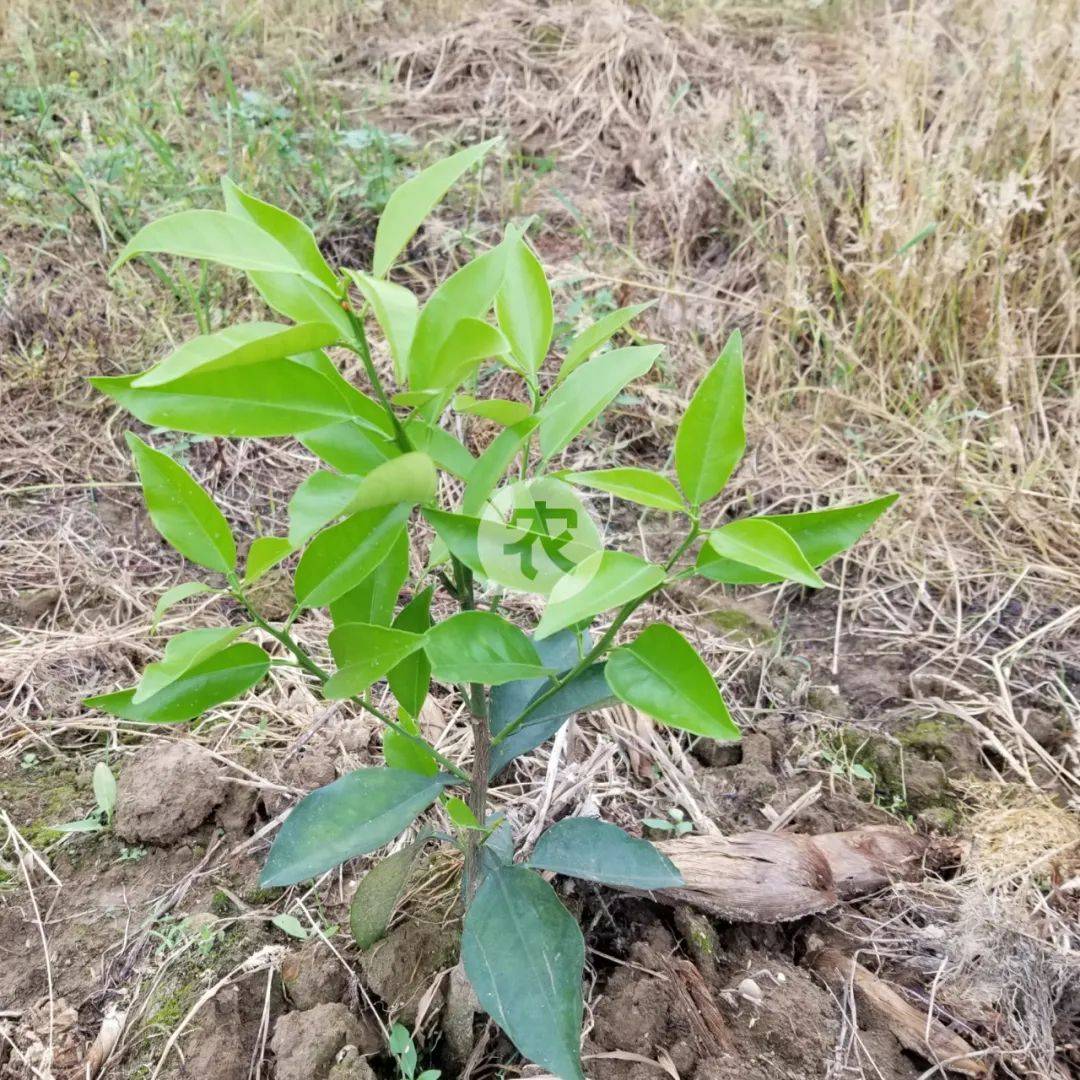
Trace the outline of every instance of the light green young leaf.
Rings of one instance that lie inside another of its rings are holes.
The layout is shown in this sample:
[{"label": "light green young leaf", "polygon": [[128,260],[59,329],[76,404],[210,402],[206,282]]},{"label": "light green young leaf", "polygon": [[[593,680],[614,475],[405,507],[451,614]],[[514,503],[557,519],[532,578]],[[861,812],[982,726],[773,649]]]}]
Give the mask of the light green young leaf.
[{"label": "light green young leaf", "polygon": [[216,332],[189,340],[152,368],[133,379],[132,386],[139,388],[161,385],[196,371],[205,372],[273,360],[321,348],[338,340],[340,334],[334,325],[321,322],[290,326],[268,322],[251,322],[232,326]]},{"label": "light green young leaf", "polygon": [[[388,682],[391,690],[402,709],[411,716],[418,717],[429,692],[431,668],[426,652],[420,649],[397,665],[388,675]],[[429,587],[413,597],[393,622],[394,628],[417,634],[426,634],[431,625],[430,609],[434,588]]]},{"label": "light green young leaf", "polygon": [[365,425],[347,421],[328,425],[298,434],[297,438],[305,447],[326,463],[343,473],[358,476],[365,475],[377,466],[400,453],[398,447],[386,436],[378,434]]},{"label": "light green young leaf", "polygon": [[298,563],[294,581],[296,597],[299,607],[319,607],[328,605],[360,584],[390,552],[411,512],[411,507],[408,503],[362,511],[323,531],[309,545]]},{"label": "light green young leaf", "polygon": [[538,424],[537,418],[530,416],[502,432],[492,441],[476,461],[467,477],[462,503],[462,513],[470,515],[479,514],[488,498],[506,472],[522,445]]},{"label": "light green young leaf", "polygon": [[396,393],[391,397],[391,404],[412,409],[424,409],[446,393],[445,391],[436,389],[428,389],[426,390],[405,391]]},{"label": "light green young leaf", "polygon": [[671,481],[662,475],[653,471],[631,467],[558,474],[571,483],[606,492],[641,505],[674,512],[685,512],[686,506],[680,494]]},{"label": "light green young leaf", "polygon": [[90,378],[91,385],[112,398],[146,424],[190,433],[237,437],[272,437],[309,432],[343,420],[359,420],[354,407],[324,376],[291,360],[282,359],[203,373],[196,372],[160,386],[140,388],[133,386],[134,376]]},{"label": "light green young leaf", "polygon": [[[330,603],[330,613],[336,627],[350,622],[369,623],[381,626],[390,626],[398,596],[408,576],[409,570],[409,539],[407,529],[403,524],[391,544],[388,554],[358,585]],[[408,625],[400,629],[412,630]]]},{"label": "light green young leaf", "polygon": [[393,428],[382,406],[366,395],[350,382],[344,378],[335,363],[321,349],[290,356],[289,361],[321,375],[347,404],[354,419],[372,431],[393,438]]},{"label": "light green young leaf", "polygon": [[412,504],[425,504],[435,496],[437,480],[435,465],[428,453],[410,452],[394,458],[377,467],[369,474],[361,479],[346,508],[346,513],[404,502]]},{"label": "light green young leaf", "polygon": [[648,302],[619,309],[603,317],[572,340],[558,374],[556,382],[561,383],[619,330],[643,311],[652,306],[654,302]]},{"label": "light green young leaf", "polygon": [[434,356],[430,353],[417,355],[409,368],[410,384],[414,390],[433,389],[452,391],[465,379],[480,362],[491,357],[502,356],[509,352],[510,345],[499,329],[478,318],[464,317],[456,323]]},{"label": "light green young leaf", "polygon": [[697,653],[681,634],[665,624],[654,624],[641,633],[635,641],[614,650],[609,656],[605,672],[608,684],[619,699],[672,727],[719,740],[739,739],[739,729],[732,720],[713,677]]},{"label": "light green young leaf", "polygon": [[277,835],[260,878],[262,887],[290,885],[319,875],[350,858],[373,851],[393,839],[433,803],[451,777],[425,777],[409,771],[385,768],[363,768],[348,774],[308,795],[294,808]]},{"label": "light green young leaf", "polygon": [[417,415],[403,426],[414,449],[428,454],[439,468],[460,479],[469,476],[477,460],[457,438],[434,422],[427,421]]},{"label": "light green young leaf", "polygon": [[294,549],[288,538],[271,536],[254,538],[248,551],[243,582],[244,586],[251,585],[290,554]]},{"label": "light green young leaf", "polygon": [[286,211],[246,193],[229,178],[223,176],[222,183],[227,212],[232,216],[245,218],[267,233],[287,250],[299,266],[324,289],[336,295],[340,287],[336,276],[323,258],[313,234],[307,225]]},{"label": "light green young leaf", "polygon": [[290,252],[262,229],[250,222],[220,211],[206,210],[190,210],[163,217],[141,228],[124,247],[113,267],[113,271],[137,255],[150,253],[174,255],[185,258],[210,261],[245,271],[297,274],[321,288],[330,288],[298,263]]},{"label": "light green young leaf", "polygon": [[104,762],[98,762],[94,768],[92,780],[97,807],[107,820],[111,820],[117,802],[117,783],[108,765]]},{"label": "light green young leaf", "polygon": [[236,548],[229,525],[213,501],[180,465],[164,454],[153,449],[129,431],[125,438],[134,456],[150,517],[155,527],[168,543],[187,559],[211,570],[226,573],[234,569],[236,562]]},{"label": "light green young leaf", "polygon": [[536,639],[543,639],[567,627],[583,622],[597,614],[636,599],[652,591],[663,583],[666,575],[662,567],[647,562],[629,553],[605,550],[593,554],[581,562],[555,585],[535,634]]},{"label": "light green young leaf", "polygon": [[529,860],[530,867],[611,885],[650,890],[679,887],[683,884],[682,876],[674,864],[648,841],[632,837],[615,825],[592,818],[576,817],[563,819],[550,827],[540,836]]},{"label": "light green young leaf", "polygon": [[307,940],[311,935],[311,931],[304,927],[295,916],[286,913],[282,913],[271,918],[270,922],[288,936],[298,940]]},{"label": "light green young leaf", "polygon": [[469,147],[435,163],[395,189],[388,200],[377,227],[373,263],[373,274],[379,278],[384,277],[423,221],[461,175],[480,160],[499,140],[493,139]]},{"label": "light green young leaf", "polygon": [[338,669],[324,685],[323,694],[327,700],[343,700],[362,695],[375,682],[424,644],[424,636],[374,624],[346,623],[335,628],[329,635],[329,644]]},{"label": "light green young leaf", "polygon": [[356,493],[360,478],[355,476],[343,476],[323,470],[317,470],[306,478],[295,491],[288,505],[289,528],[288,541],[295,550],[302,547],[308,539],[329,523],[345,515],[350,501]]},{"label": "light green young leaf", "polygon": [[210,586],[200,582],[186,582],[170,588],[161,596],[156,605],[151,620],[151,633],[155,632],[163,617],[170,608],[190,597],[218,591]]},{"label": "light green young leaf", "polygon": [[561,904],[552,888],[536,872],[517,865],[491,865],[465,914],[461,951],[465,972],[482,1005],[524,1056],[563,1080],[584,1080],[580,1062],[580,1043],[583,1012],[582,981],[585,953],[584,940],[577,922]]},{"label": "light green young leaf", "polygon": [[719,357],[699,385],[680,423],[675,439],[675,461],[678,478],[689,502],[694,506],[702,505],[721,491],[741,459],[745,448],[744,414],[745,408],[745,391],[741,334],[736,330],[730,336]]},{"label": "light green young leaf", "polygon": [[803,553],[795,539],[779,525],[761,518],[747,518],[732,522],[710,533],[708,543],[721,556],[783,578],[793,580],[810,587],[821,588],[824,584]]},{"label": "light green young leaf", "polygon": [[[440,769],[428,743],[422,739],[418,742],[388,727],[383,733],[383,754],[386,765],[392,768],[404,769],[426,776],[435,776]],[[402,728],[413,736],[420,737],[420,730],[417,721],[403,710],[399,710],[397,721]],[[423,655],[417,652],[414,656]]]},{"label": "light green young leaf", "polygon": [[456,795],[447,799],[444,805],[449,817],[455,826],[462,829],[477,829],[481,828],[480,824],[473,812],[465,801]]},{"label": "light green young leaf", "polygon": [[247,691],[265,676],[269,668],[269,657],[259,646],[245,642],[239,642],[214,655],[172,682],[158,693],[139,704],[132,701],[136,689],[132,688],[86,699],[83,704],[121,718],[140,723],[177,723],[192,719],[209,709]]},{"label": "light green young leaf", "polygon": [[628,347],[610,351],[592,359],[575,371],[551,393],[540,410],[540,446],[545,461],[561,450],[602,412],[627,384],[647,373],[662,351],[662,345]]},{"label": "light green young leaf", "polygon": [[[795,540],[809,564],[816,568],[835,555],[851,547],[898,498],[895,493],[864,503],[786,515],[764,515],[759,519],[778,525]],[[765,584],[784,580],[784,575],[774,574],[721,556],[707,543],[702,549],[697,562],[698,572],[710,579],[732,584]]]},{"label": "light green young leaf", "polygon": [[437,624],[428,632],[424,646],[436,678],[448,683],[478,683],[496,685],[518,679],[537,677],[551,673],[541,661],[534,645],[521,629],[495,613],[483,611],[465,611]]},{"label": "light green young leaf", "polygon": [[51,830],[56,832],[65,833],[98,832],[105,829],[105,825],[98,815],[92,817],[50,826]]},{"label": "light green young leaf", "polygon": [[479,399],[469,394],[458,394],[453,400],[453,407],[457,412],[476,415],[505,427],[510,427],[526,419],[531,413],[531,407],[526,403],[504,399]]},{"label": "light green young leaf", "polygon": [[137,705],[152,697],[190,670],[229,646],[248,629],[247,625],[191,629],[176,635],[168,640],[162,660],[147,665],[131,701]]},{"label": "light green young leaf", "polygon": [[495,303],[499,326],[509,341],[519,369],[529,375],[536,375],[543,363],[550,345],[554,321],[551,292],[542,266],[522,235],[514,231],[508,238],[503,282],[495,299]]},{"label": "light green young leaf", "polygon": [[416,296],[407,288],[356,270],[346,271],[371,307],[389,346],[394,367],[395,381],[400,385],[405,384],[408,378],[408,360],[419,317],[419,308]]}]

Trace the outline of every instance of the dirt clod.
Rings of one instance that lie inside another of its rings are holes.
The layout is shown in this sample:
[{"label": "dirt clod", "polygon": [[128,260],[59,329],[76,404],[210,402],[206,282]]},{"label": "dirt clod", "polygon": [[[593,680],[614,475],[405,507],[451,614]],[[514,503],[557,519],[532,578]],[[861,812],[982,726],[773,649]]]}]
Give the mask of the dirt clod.
[{"label": "dirt clod", "polygon": [[208,819],[225,795],[216,762],[210,753],[198,744],[183,742],[165,746],[155,745],[142,750],[123,768],[118,785],[115,831],[121,838],[133,842],[167,845],[190,833]]},{"label": "dirt clod", "polygon": [[380,1049],[378,1034],[361,1023],[343,1003],[325,1003],[310,1009],[288,1013],[278,1020],[270,1045],[276,1059],[276,1080],[325,1080],[334,1068],[338,1054],[347,1046],[355,1047],[359,1053],[372,1053]]},{"label": "dirt clod", "polygon": [[361,961],[365,979],[372,990],[408,1023],[415,1019],[419,999],[429,987],[434,976],[455,963],[458,944],[454,927],[419,921],[408,921],[400,925],[364,954]]},{"label": "dirt clod", "polygon": [[346,977],[339,961],[317,940],[291,952],[281,964],[281,976],[289,999],[298,1010],[309,1010],[319,1005],[341,1001],[346,990]]}]

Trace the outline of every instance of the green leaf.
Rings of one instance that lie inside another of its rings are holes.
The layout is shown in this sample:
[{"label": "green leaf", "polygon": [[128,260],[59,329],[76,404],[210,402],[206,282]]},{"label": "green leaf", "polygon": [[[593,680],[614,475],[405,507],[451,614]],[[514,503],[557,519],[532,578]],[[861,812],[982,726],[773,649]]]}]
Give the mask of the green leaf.
[{"label": "green leaf", "polygon": [[420,839],[404,847],[376,863],[360,881],[350,905],[350,928],[355,942],[360,949],[366,949],[384,937],[418,860],[424,855],[424,840]]},{"label": "green leaf", "polygon": [[666,576],[663,569],[628,553],[605,550],[593,554],[581,562],[555,585],[535,635],[538,640],[545,638],[564,628],[578,624],[601,612],[639,598],[662,584]]},{"label": "green leaf", "polygon": [[504,280],[495,298],[495,303],[499,326],[509,341],[521,371],[534,376],[543,364],[551,341],[554,320],[551,293],[543,268],[522,235],[515,232],[507,240]]},{"label": "green leaf", "polygon": [[347,270],[348,274],[372,309],[389,346],[394,367],[395,381],[403,385],[408,379],[408,360],[419,317],[419,308],[416,296],[407,288],[355,270]]},{"label": "green leaf", "polygon": [[395,189],[388,200],[377,226],[373,263],[373,272],[376,277],[384,277],[423,221],[461,175],[479,161],[498,140],[493,139],[466,148],[430,166]]},{"label": "green leaf", "polygon": [[383,731],[383,753],[385,762],[389,767],[404,769],[426,776],[434,776],[440,769],[429,744],[422,739],[417,720],[400,709],[396,722],[406,731],[417,738],[411,739],[389,727]]},{"label": "green leaf", "polygon": [[179,464],[163,453],[153,449],[129,431],[125,438],[134,456],[148,510],[154,526],[167,542],[186,558],[209,569],[224,573],[234,570],[236,562],[236,548],[229,525],[213,501]]},{"label": "green leaf", "polygon": [[[399,594],[409,572],[409,540],[407,528],[402,525],[386,556],[358,585],[330,604],[331,616],[336,626],[351,622],[369,623],[384,626],[390,625]],[[412,629],[406,626],[401,629]]]},{"label": "green leaf", "polygon": [[[817,567],[835,555],[851,547],[898,498],[895,493],[865,503],[786,515],[765,515],[756,520],[768,521],[780,527],[795,540],[807,561],[813,567]],[[711,545],[705,544],[697,560],[697,571],[710,579],[733,584],[765,584],[785,580],[783,575],[769,573],[719,555]]]},{"label": "green leaf", "polygon": [[367,474],[380,464],[401,453],[395,444],[386,437],[373,431],[367,426],[351,421],[332,424],[299,434],[296,438],[308,449],[326,463],[344,473],[358,476]]},{"label": "green leaf", "polygon": [[656,889],[680,887],[684,879],[673,863],[646,840],[631,837],[615,825],[591,818],[576,817],[564,819],[551,826],[540,837],[529,860],[529,865],[534,868],[611,885],[643,889]]},{"label": "green leaf", "polygon": [[609,655],[606,671],[607,682],[619,699],[672,727],[723,741],[739,739],[739,730],[731,718],[713,676],[691,645],[674,629],[663,624],[655,624],[642,632],[634,642],[616,649]]},{"label": "green leaf", "polygon": [[504,399],[478,399],[468,394],[458,394],[453,400],[453,407],[457,412],[479,416],[505,427],[510,427],[528,418],[531,413],[531,407],[526,403]]},{"label": "green leaf", "polygon": [[340,336],[336,328],[324,321],[291,326],[267,322],[254,322],[235,325],[213,333],[195,338],[182,345],[154,367],[135,378],[132,385],[137,388],[161,385],[196,371],[205,372],[269,361],[321,348],[336,341]]},{"label": "green leaf", "polygon": [[460,479],[469,476],[477,460],[459,440],[433,422],[426,421],[419,417],[415,417],[405,424],[405,430],[414,449],[428,454],[439,468]]},{"label": "green leaf", "polygon": [[482,827],[469,806],[462,798],[455,796],[446,800],[444,805],[448,815],[455,826],[462,829],[478,829]]},{"label": "green leaf", "polygon": [[98,762],[94,768],[92,780],[96,803],[99,810],[105,815],[107,819],[111,819],[117,800],[117,783],[111,771],[105,762]]},{"label": "green leaf", "polygon": [[386,768],[364,768],[352,772],[306,796],[293,810],[277,835],[260,878],[262,887],[290,885],[316,876],[353,857],[367,853],[384,845],[405,829],[416,817],[431,805],[450,778],[421,776],[412,772]]},{"label": "green leaf", "polygon": [[[400,706],[412,717],[418,717],[428,694],[431,675],[430,662],[424,650],[418,650],[390,671],[388,677],[389,686]],[[430,609],[434,588],[429,587],[413,597],[393,622],[393,628],[417,634],[426,634],[431,625]]]},{"label": "green leaf", "polygon": [[170,588],[161,596],[156,605],[151,620],[151,632],[155,631],[166,612],[172,607],[190,597],[218,591],[210,586],[200,582],[186,582]]},{"label": "green leaf", "polygon": [[259,537],[252,541],[247,556],[243,585],[251,585],[295,550],[287,537],[269,537]]},{"label": "green leaf", "polygon": [[106,826],[98,815],[92,817],[50,826],[51,830],[55,832],[66,833],[97,832],[104,830]]},{"label": "green leaf", "polygon": [[358,488],[359,478],[355,476],[345,476],[318,469],[306,478],[295,491],[288,505],[289,528],[288,541],[294,549],[302,547],[308,539],[329,523],[345,515],[349,503]]},{"label": "green leaf", "polygon": [[766,572],[816,588],[823,587],[824,583],[811,565],[793,537],[777,524],[760,518],[747,518],[733,522],[709,533],[708,544],[721,556]]},{"label": "green leaf", "polygon": [[140,723],[174,723],[186,721],[249,690],[265,676],[269,668],[269,657],[259,646],[241,641],[221,651],[187,672],[153,696],[138,704],[132,702],[136,690],[132,688],[86,699],[83,704],[121,718]]},{"label": "green leaf", "polygon": [[566,447],[575,436],[596,419],[626,385],[647,373],[662,352],[662,345],[628,347],[607,352],[585,363],[551,392],[538,414],[540,418],[540,446],[545,461]]},{"label": "green leaf", "polygon": [[619,330],[643,311],[652,306],[654,302],[645,303],[621,308],[605,316],[575,337],[571,342],[559,371],[556,382],[561,383]]},{"label": "green leaf", "polygon": [[393,438],[393,428],[382,406],[363,393],[349,381],[344,378],[333,361],[322,350],[313,350],[287,358],[291,363],[302,366],[322,376],[344,401],[355,421],[364,425],[375,434],[380,434],[389,438]]},{"label": "green leaf", "polygon": [[145,669],[132,699],[133,704],[141,704],[192,669],[233,643],[238,637],[249,629],[248,624],[234,627],[199,628],[181,632],[168,640],[161,660],[150,664]]},{"label": "green leaf", "polygon": [[506,354],[511,347],[499,329],[478,318],[464,317],[455,324],[436,353],[419,353],[410,365],[409,377],[412,390],[436,389],[451,391],[483,360]]},{"label": "green leaf", "polygon": [[744,413],[745,409],[745,391],[741,334],[736,330],[731,335],[715,363],[700,383],[680,423],[675,439],[675,463],[679,481],[689,502],[696,507],[709,500],[722,490],[741,458],[745,449]]},{"label": "green leaf", "polygon": [[335,628],[329,635],[329,644],[338,669],[324,685],[323,694],[327,700],[342,700],[361,695],[378,679],[384,675],[424,644],[424,636],[374,624],[346,623]]},{"label": "green leaf", "polygon": [[640,468],[626,467],[602,470],[558,474],[564,479],[572,483],[606,492],[641,505],[674,512],[686,512],[685,504],[674,484],[661,474]]},{"label": "green leaf", "polygon": [[345,509],[347,513],[399,503],[421,504],[431,501],[435,494],[437,481],[435,465],[428,453],[410,452],[394,458],[377,467],[360,481],[352,498]]},{"label": "green leaf", "polygon": [[495,613],[482,611],[464,611],[438,624],[428,632],[425,648],[436,678],[449,683],[465,683],[472,682],[495,685],[517,679],[534,677],[548,674],[533,644],[522,630]]},{"label": "green leaf", "polygon": [[520,866],[491,865],[467,911],[464,922],[461,953],[466,974],[481,1004],[524,1056],[564,1080],[584,1080],[580,1062],[580,1044],[583,1013],[582,980],[585,953],[583,937],[577,923],[559,901],[553,889],[535,872]]},{"label": "green leaf", "polygon": [[408,365],[410,378],[415,379],[416,373],[437,371],[437,359],[443,346],[459,322],[466,318],[479,320],[489,311],[503,278],[505,249],[501,244],[469,262],[444,281],[432,294],[421,311],[411,348]]},{"label": "green leaf", "polygon": [[297,566],[294,583],[298,605],[302,607],[325,607],[361,583],[388,554],[400,535],[400,529],[412,512],[408,503],[394,506],[362,511],[323,531],[309,544]]},{"label": "green leaf", "polygon": [[307,940],[311,933],[308,929],[304,927],[296,917],[286,913],[276,915],[270,919],[271,924],[283,932],[288,936],[300,940]]},{"label": "green leaf", "polygon": [[330,288],[299,264],[290,252],[262,229],[246,220],[220,211],[204,210],[187,210],[153,221],[139,230],[124,247],[113,267],[113,271],[135,256],[150,253],[174,255],[185,258],[210,261],[245,271],[298,274],[320,288]]},{"label": "green leaf", "polygon": [[158,387],[134,388],[132,376],[90,378],[92,385],[118,402],[146,424],[192,433],[237,437],[271,437],[309,432],[335,422],[356,419],[355,409],[324,376],[291,360],[281,359],[185,376]]},{"label": "green leaf", "polygon": [[526,439],[539,423],[535,417],[529,417],[500,433],[489,445],[476,461],[466,479],[466,487],[462,503],[462,512],[467,515],[479,514],[491,493],[507,470]]}]

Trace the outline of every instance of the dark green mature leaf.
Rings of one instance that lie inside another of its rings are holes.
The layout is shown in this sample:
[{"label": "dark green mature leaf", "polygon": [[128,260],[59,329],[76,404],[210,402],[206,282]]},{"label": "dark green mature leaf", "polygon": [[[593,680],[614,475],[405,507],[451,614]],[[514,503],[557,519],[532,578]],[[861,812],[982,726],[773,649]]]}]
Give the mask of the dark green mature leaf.
[{"label": "dark green mature leaf", "polygon": [[435,677],[449,683],[478,683],[496,685],[518,679],[547,675],[549,671],[542,663],[534,645],[520,628],[493,612],[479,611],[464,611],[438,624],[428,632],[425,647]]},{"label": "dark green mature leaf", "polygon": [[267,886],[290,885],[318,875],[353,857],[370,852],[384,845],[405,829],[415,818],[432,804],[451,778],[443,776],[425,777],[409,771],[385,768],[364,768],[352,772],[306,796],[293,810],[277,835],[260,878],[260,885]]},{"label": "dark green mature leaf", "polygon": [[345,476],[323,470],[317,470],[306,478],[295,491],[288,505],[289,528],[288,533],[289,543],[295,548],[302,547],[308,539],[329,523],[344,515],[360,481],[358,476]]},{"label": "dark green mature leaf", "polygon": [[376,863],[360,881],[350,906],[350,928],[354,939],[359,949],[366,949],[383,938],[417,864],[424,855],[425,840],[419,839]]},{"label": "dark green mature leaf", "polygon": [[500,327],[511,345],[516,367],[528,375],[535,375],[543,364],[550,346],[554,322],[551,292],[542,266],[522,235],[515,231],[507,240],[504,280],[495,298],[496,310]]},{"label": "dark green mature leaf", "polygon": [[395,189],[388,200],[377,226],[373,264],[373,275],[381,278],[385,275],[426,217],[461,175],[479,161],[499,140],[491,139],[464,149],[433,164]]},{"label": "dark green mature leaf", "polygon": [[[537,694],[551,685],[552,679],[544,677],[517,680],[492,688],[490,698],[489,727],[493,735],[497,735],[517,717]],[[543,664],[558,674],[562,674],[576,665],[591,646],[591,638],[586,630],[580,634],[571,630],[563,630],[542,641],[534,643]]]},{"label": "dark green mature leaf", "polygon": [[545,461],[568,445],[575,436],[596,419],[626,385],[647,373],[663,350],[661,345],[629,347],[613,350],[596,357],[584,364],[553,390],[540,410],[540,446]]},{"label": "dark green mature leaf", "polygon": [[409,738],[404,733],[388,728],[383,731],[383,753],[385,762],[389,767],[404,769],[426,776],[434,776],[440,770],[430,745],[422,738],[417,720],[400,709],[396,721],[404,731],[417,738]]},{"label": "dark green mature leaf", "polygon": [[401,527],[409,517],[412,508],[407,503],[359,512],[320,533],[308,546],[297,567],[294,582],[298,606],[319,607],[327,605],[343,596],[362,582],[390,552],[399,536]]},{"label": "dark green mature leaf", "polygon": [[419,316],[417,297],[407,288],[356,270],[346,271],[371,307],[390,348],[396,382],[401,385],[408,380],[408,359]]},{"label": "dark green mature leaf", "polygon": [[535,634],[538,640],[547,637],[561,629],[581,623],[597,614],[643,596],[663,583],[666,576],[663,568],[625,552],[603,550],[587,557],[555,585]]},{"label": "dark green mature leaf", "polygon": [[168,641],[162,659],[147,666],[133,695],[132,704],[141,704],[181,677],[187,672],[227,647],[251,627],[247,625],[222,627],[198,628],[179,633]]},{"label": "dark green mature leaf", "polygon": [[134,456],[148,510],[154,526],[168,543],[188,560],[224,574],[234,569],[236,562],[235,543],[228,523],[213,501],[180,465],[164,454],[153,449],[129,431],[125,438]]},{"label": "dark green mature leaf", "polygon": [[[811,567],[819,566],[833,556],[851,547],[898,498],[895,493],[864,503],[786,515],[764,515],[759,519],[778,525],[795,540]],[[731,584],[765,584],[783,580],[782,576],[761,570],[719,555],[711,545],[705,544],[698,558],[697,571],[710,579]]]},{"label": "dark green mature leaf", "polygon": [[329,644],[338,669],[324,685],[323,694],[327,700],[342,700],[361,695],[377,680],[386,674],[423,645],[425,636],[374,624],[358,623],[346,623],[335,628],[329,635]]},{"label": "dark green mature leaf", "polygon": [[308,449],[322,460],[343,473],[354,475],[365,475],[379,465],[397,455],[400,451],[390,438],[374,431],[365,424],[349,421],[331,424],[296,435],[298,440]]},{"label": "dark green mature leaf", "polygon": [[[418,717],[428,693],[431,675],[431,666],[425,650],[420,649],[400,663],[389,673],[388,682],[391,690],[401,707],[412,717]],[[430,586],[412,598],[393,622],[393,628],[417,634],[425,634],[431,627],[430,608],[434,590]]]},{"label": "dark green mature leaf", "polygon": [[811,587],[823,587],[824,583],[805,557],[796,541],[781,526],[762,519],[747,518],[735,521],[709,534],[708,544],[721,556]]},{"label": "dark green mature leaf", "polygon": [[745,447],[744,415],[745,407],[745,391],[741,334],[736,330],[729,338],[716,362],[700,383],[683,417],[676,435],[675,448],[676,470],[683,490],[692,505],[698,506],[715,496],[724,486],[742,457]]},{"label": "dark green mature leaf", "polygon": [[297,274],[319,287],[332,292],[333,288],[320,281],[296,260],[290,252],[271,236],[253,223],[224,212],[208,210],[190,210],[163,217],[141,228],[124,247],[114,265],[115,269],[137,255],[149,253],[168,254],[191,259],[207,260],[242,270]]},{"label": "dark green mature leaf", "polygon": [[393,543],[388,554],[360,584],[332,602],[330,608],[331,616],[336,626],[351,622],[370,623],[383,626],[391,625],[398,596],[409,574],[409,540],[407,527],[403,525]]},{"label": "dark green mature leaf", "polygon": [[269,656],[259,647],[250,643],[241,642],[226,648],[185,673],[153,696],[138,704],[133,703],[135,687],[86,699],[82,704],[128,720],[143,723],[174,723],[189,720],[216,706],[247,691],[265,676],[269,668]]},{"label": "dark green mature leaf", "polygon": [[239,437],[269,437],[306,433],[341,420],[357,420],[355,409],[324,376],[291,360],[283,359],[184,376],[161,386],[141,388],[133,386],[134,376],[90,378],[93,386],[118,402],[146,424],[192,433]]},{"label": "dark green mature leaf", "polygon": [[644,630],[634,642],[616,649],[607,657],[606,680],[619,699],[672,727],[719,740],[739,739],[739,730],[731,718],[713,676],[688,641],[674,629],[663,624],[655,624]]},{"label": "dark green mature leaf", "polygon": [[645,303],[621,308],[601,318],[590,327],[580,333],[571,341],[557,377],[557,384],[562,382],[620,329],[643,311],[652,306],[654,302]]},{"label": "dark green mature leaf", "polygon": [[530,867],[611,885],[643,889],[675,888],[683,885],[683,878],[674,864],[648,841],[632,837],[615,825],[592,818],[575,817],[564,819],[551,826],[540,837],[529,860]]},{"label": "dark green mature leaf", "polygon": [[663,475],[649,470],[631,467],[560,474],[565,479],[574,484],[593,488],[642,505],[674,512],[686,511],[685,503],[675,486]]},{"label": "dark green mature leaf", "polygon": [[565,1080],[583,1080],[580,1059],[584,941],[576,920],[563,907],[552,888],[534,870],[493,862],[466,913],[462,937],[462,959],[467,976],[481,1004],[525,1057]]},{"label": "dark green mature leaf", "polygon": [[[608,706],[616,701],[604,676],[605,663],[596,663],[591,665],[575,678],[561,687],[548,699],[531,713],[521,727],[492,749],[490,775],[494,776],[513,760],[541,745],[554,735],[570,717],[576,713]],[[550,681],[543,681],[533,696],[537,696],[550,686]],[[551,638],[537,643],[538,650],[545,659],[543,648]],[[499,729],[515,719],[522,709],[517,709]]]},{"label": "dark green mature leaf", "polygon": [[253,322],[231,326],[216,332],[189,340],[148,371],[136,377],[132,385],[138,388],[164,384],[196,371],[204,372],[283,358],[321,348],[336,341],[340,335],[336,327],[323,321],[292,326],[268,322]]}]

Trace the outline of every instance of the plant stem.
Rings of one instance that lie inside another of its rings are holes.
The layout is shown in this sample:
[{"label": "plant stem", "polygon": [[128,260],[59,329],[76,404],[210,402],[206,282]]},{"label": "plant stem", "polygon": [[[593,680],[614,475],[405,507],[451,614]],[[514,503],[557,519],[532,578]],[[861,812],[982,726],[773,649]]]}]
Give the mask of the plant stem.
[{"label": "plant stem", "polygon": [[404,454],[414,449],[388,397],[375,369],[362,321],[358,317],[346,300],[345,309],[355,336],[355,351],[361,359],[368,377],[393,428],[395,440]]}]

